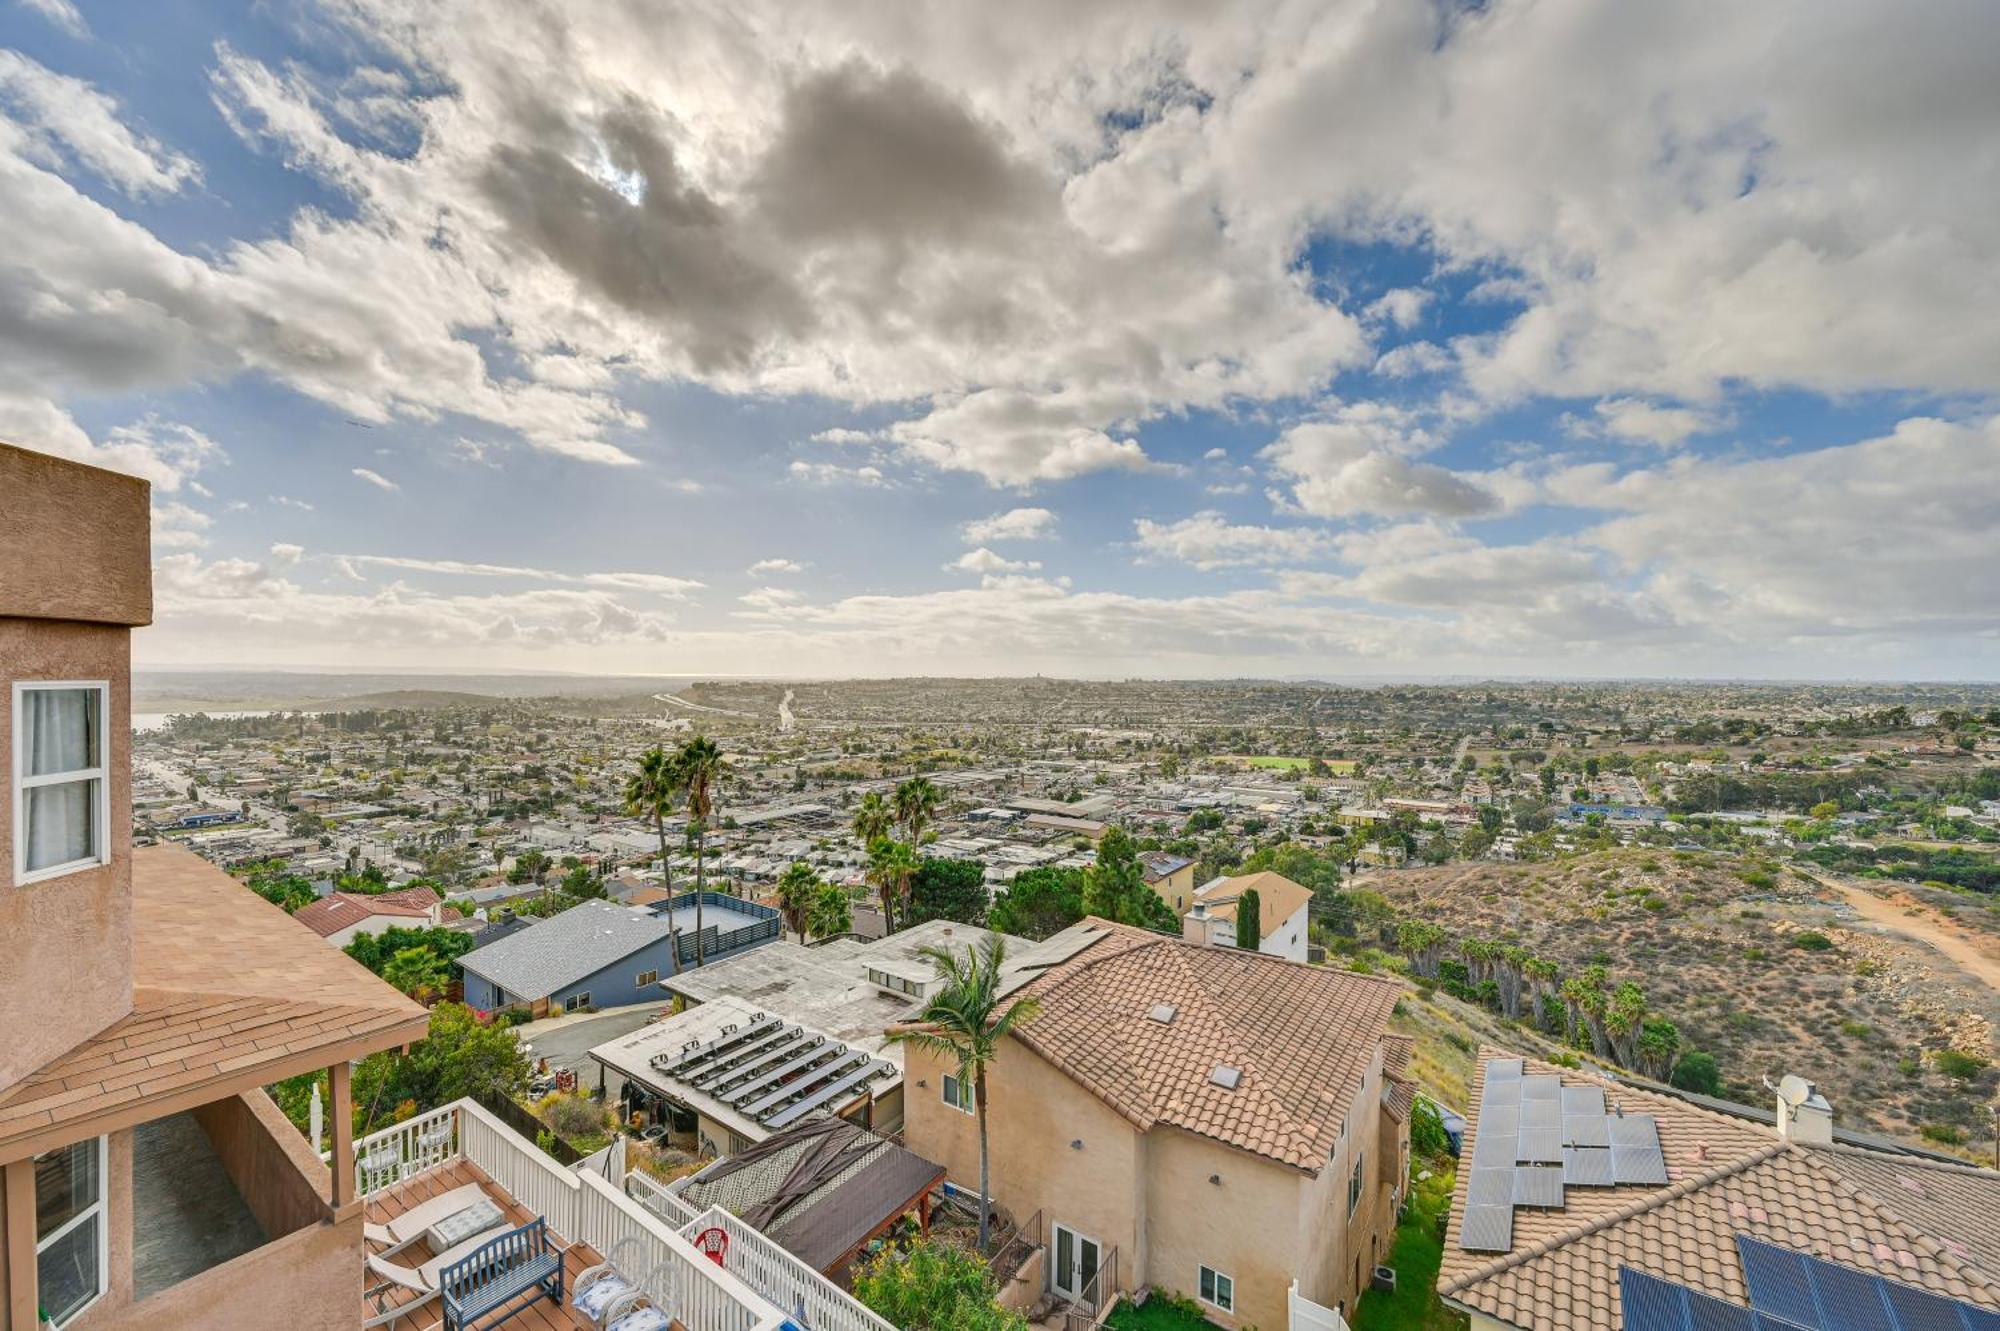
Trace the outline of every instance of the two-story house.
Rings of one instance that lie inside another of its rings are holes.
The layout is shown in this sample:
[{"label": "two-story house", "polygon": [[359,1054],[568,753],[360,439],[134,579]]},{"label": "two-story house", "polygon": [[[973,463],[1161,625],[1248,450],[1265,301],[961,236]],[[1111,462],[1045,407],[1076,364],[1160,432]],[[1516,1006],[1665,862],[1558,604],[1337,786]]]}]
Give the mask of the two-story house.
[{"label": "two-story house", "polygon": [[1264,871],[1246,875],[1216,878],[1194,890],[1191,907],[1181,913],[1183,936],[1190,942],[1219,947],[1240,947],[1238,918],[1247,894],[1254,893],[1257,901],[1257,952],[1299,962],[1307,961],[1309,909],[1312,891],[1276,872]]},{"label": "two-story house", "polygon": [[[149,485],[132,478],[0,444],[0,749],[9,785],[0,813],[0,1149],[0,1330],[267,1326],[354,1327],[362,1216],[351,1152],[350,1061],[423,1038],[424,1011],[204,860],[172,844],[134,851],[130,836],[130,647],[132,628],[151,622]],[[327,1069],[334,1168],[330,1170],[260,1088]]]},{"label": "two-story house", "polygon": [[[1020,1223],[1039,1213],[1045,1221],[1047,1284],[1055,1295],[1098,1308],[1110,1290],[1150,1286],[1197,1298],[1208,1318],[1229,1327],[1285,1328],[1292,1292],[1325,1306],[1350,1309],[1389,1247],[1408,1159],[1408,1041],[1386,1033],[1400,984],[1238,950],[1209,947],[1091,918],[1048,941],[1069,940],[1065,958],[1044,966],[1015,968],[1016,994],[1037,997],[1042,1012],[1006,1039],[988,1074],[993,1199]],[[978,1188],[979,1151],[972,1097],[949,1064],[911,1048],[905,1064],[905,1141],[920,1155],[943,1163],[955,1185]]]}]

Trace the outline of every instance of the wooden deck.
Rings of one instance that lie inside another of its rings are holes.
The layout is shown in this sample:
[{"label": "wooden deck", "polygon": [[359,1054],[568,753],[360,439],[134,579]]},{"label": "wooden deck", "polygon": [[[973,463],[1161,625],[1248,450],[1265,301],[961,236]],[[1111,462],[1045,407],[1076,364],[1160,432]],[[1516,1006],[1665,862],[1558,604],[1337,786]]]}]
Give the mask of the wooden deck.
[{"label": "wooden deck", "polygon": [[[462,1158],[430,1170],[368,1200],[365,1207],[366,1220],[381,1225],[427,1199],[469,1183],[478,1183],[502,1210],[509,1226],[518,1226],[536,1218],[474,1165]],[[559,1307],[547,1298],[523,1299],[516,1305],[522,1310],[509,1316],[505,1326],[523,1331],[589,1331],[593,1324],[566,1306],[577,1274],[601,1261],[597,1253],[584,1245],[574,1244],[565,1253],[565,1304]],[[429,1331],[442,1325],[442,1301],[434,1300],[389,1326],[389,1331]],[[435,1256],[421,1239],[390,1260],[414,1268]],[[381,1312],[363,1292],[361,1322]],[[407,1306],[416,1296],[398,1291],[390,1306]],[[364,1291],[374,1282],[360,1262]]]}]

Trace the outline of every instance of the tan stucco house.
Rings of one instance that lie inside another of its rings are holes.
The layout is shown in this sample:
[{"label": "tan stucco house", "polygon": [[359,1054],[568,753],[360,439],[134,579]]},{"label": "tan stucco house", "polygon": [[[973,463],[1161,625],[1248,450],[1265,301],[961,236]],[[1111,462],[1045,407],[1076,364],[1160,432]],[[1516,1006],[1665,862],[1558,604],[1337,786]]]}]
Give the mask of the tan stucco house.
[{"label": "tan stucco house", "polygon": [[1216,878],[1194,890],[1191,907],[1182,912],[1183,936],[1190,942],[1219,947],[1237,947],[1237,914],[1246,892],[1256,891],[1259,904],[1258,952],[1298,962],[1307,961],[1309,909],[1312,891],[1276,872],[1264,871],[1251,874]]},{"label": "tan stucco house", "polygon": [[[1212,948],[1092,918],[1077,925],[1068,958],[1024,976],[1018,992],[1038,997],[1043,1013],[1007,1041],[989,1073],[989,1122],[994,1200],[1022,1225],[1041,1213],[1049,1288],[1060,1297],[1101,1303],[1104,1286],[1173,1290],[1200,1300],[1209,1319],[1229,1327],[1284,1328],[1290,1290],[1328,1307],[1350,1309],[1391,1242],[1395,1211],[1407,1169],[1408,1043],[1385,1032],[1399,984],[1231,949]],[[976,1189],[980,1167],[975,1122],[952,1067],[911,1049],[905,1067],[905,1135],[910,1148],[945,1165],[953,1183]]]},{"label": "tan stucco house", "polygon": [[[130,844],[130,634],[152,618],[148,485],[142,481],[0,444],[0,741],[9,787],[0,809],[0,1179],[0,1331],[277,1326],[298,1330],[355,1326],[362,1218],[350,1143],[350,1060],[423,1037],[425,1011],[188,850]],[[329,1069],[332,1171],[259,1088],[286,1077]]]},{"label": "tan stucco house", "polygon": [[1164,851],[1152,851],[1141,854],[1140,859],[1143,879],[1161,898],[1178,919],[1192,907],[1196,881],[1196,863],[1193,859]]}]

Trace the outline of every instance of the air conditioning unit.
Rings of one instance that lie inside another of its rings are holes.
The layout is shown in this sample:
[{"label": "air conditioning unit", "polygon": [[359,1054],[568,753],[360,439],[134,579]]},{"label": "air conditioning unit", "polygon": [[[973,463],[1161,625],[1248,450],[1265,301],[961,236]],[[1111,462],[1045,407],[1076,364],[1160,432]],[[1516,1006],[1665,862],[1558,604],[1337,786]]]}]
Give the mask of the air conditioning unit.
[{"label": "air conditioning unit", "polygon": [[1397,1271],[1391,1267],[1379,1265],[1373,1268],[1371,1287],[1376,1290],[1394,1294],[1397,1288]]}]

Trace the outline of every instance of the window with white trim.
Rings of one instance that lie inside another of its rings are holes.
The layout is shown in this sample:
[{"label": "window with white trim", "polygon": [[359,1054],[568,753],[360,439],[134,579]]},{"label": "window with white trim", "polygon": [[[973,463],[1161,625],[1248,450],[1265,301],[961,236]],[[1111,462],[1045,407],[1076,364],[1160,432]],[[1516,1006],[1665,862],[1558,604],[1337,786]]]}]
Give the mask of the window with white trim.
[{"label": "window with white trim", "polygon": [[1198,1288],[1200,1300],[1226,1312],[1234,1312],[1234,1289],[1233,1278],[1205,1266],[1200,1266]]},{"label": "window with white trim", "polygon": [[566,997],[563,1004],[565,1012],[573,1012],[583,1008],[591,1006],[591,995],[589,990]]},{"label": "window with white trim", "polygon": [[659,973],[656,968],[640,972],[635,978],[635,985],[642,988],[656,984],[659,978]]},{"label": "window with white trim", "polygon": [[19,885],[34,882],[109,862],[109,795],[105,727],[109,711],[107,682],[56,682],[15,683],[13,694],[13,738],[14,881]]},{"label": "window with white trim", "polygon": [[55,1328],[66,1325],[106,1292],[108,1272],[106,1205],[107,1139],[99,1136],[35,1157],[36,1243],[38,1298],[42,1318]]},{"label": "window with white trim", "polygon": [[1363,1191],[1364,1179],[1365,1153],[1357,1153],[1356,1161],[1351,1175],[1348,1193],[1348,1218],[1352,1218],[1356,1210]]},{"label": "window with white trim", "polygon": [[947,1074],[943,1077],[942,1088],[942,1098],[944,1103],[964,1113],[971,1114],[975,1111],[973,1083],[951,1074]]}]

